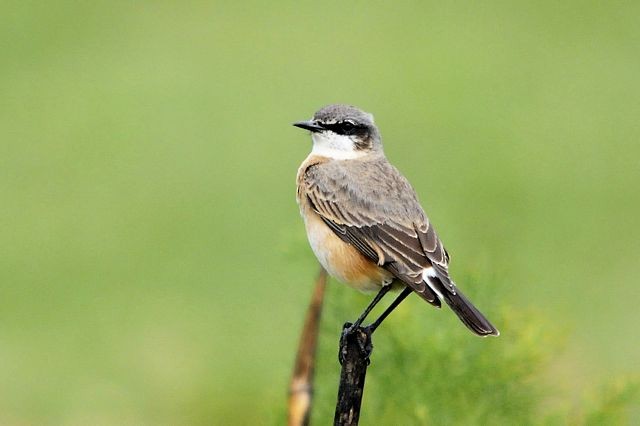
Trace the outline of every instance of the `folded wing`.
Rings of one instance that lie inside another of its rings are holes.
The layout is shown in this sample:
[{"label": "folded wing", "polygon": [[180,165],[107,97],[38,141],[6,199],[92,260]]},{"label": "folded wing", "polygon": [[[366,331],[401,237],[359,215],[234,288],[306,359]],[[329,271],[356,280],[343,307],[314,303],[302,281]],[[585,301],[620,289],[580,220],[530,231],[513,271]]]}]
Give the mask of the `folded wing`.
[{"label": "folded wing", "polygon": [[398,171],[385,161],[366,164],[367,169],[360,169],[353,161],[348,170],[335,163],[327,163],[310,166],[304,173],[307,200],[314,210],[333,231],[336,235],[356,248],[365,256],[391,272],[396,278],[409,286],[424,299],[433,305],[440,306],[440,299],[424,278],[424,271],[432,267],[444,286],[437,292],[446,291],[455,294],[456,289],[448,274],[449,256],[418,202],[412,187]]}]

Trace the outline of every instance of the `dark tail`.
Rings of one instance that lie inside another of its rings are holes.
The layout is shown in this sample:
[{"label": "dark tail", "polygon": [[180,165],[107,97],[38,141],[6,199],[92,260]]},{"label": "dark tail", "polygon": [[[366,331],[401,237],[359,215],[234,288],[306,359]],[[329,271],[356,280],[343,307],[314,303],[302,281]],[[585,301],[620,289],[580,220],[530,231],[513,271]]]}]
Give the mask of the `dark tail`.
[{"label": "dark tail", "polygon": [[443,292],[443,295],[446,302],[456,314],[459,318],[471,331],[480,336],[484,336],[491,335],[498,336],[500,333],[472,303],[458,290],[456,290],[456,294],[449,293],[448,291]]},{"label": "dark tail", "polygon": [[500,333],[472,303],[467,299],[465,295],[456,288],[455,294],[450,291],[449,288],[445,288],[440,279],[436,277],[429,277],[429,281],[436,286],[446,302],[459,318],[467,327],[471,331],[480,336],[484,336],[491,335],[498,336]]}]

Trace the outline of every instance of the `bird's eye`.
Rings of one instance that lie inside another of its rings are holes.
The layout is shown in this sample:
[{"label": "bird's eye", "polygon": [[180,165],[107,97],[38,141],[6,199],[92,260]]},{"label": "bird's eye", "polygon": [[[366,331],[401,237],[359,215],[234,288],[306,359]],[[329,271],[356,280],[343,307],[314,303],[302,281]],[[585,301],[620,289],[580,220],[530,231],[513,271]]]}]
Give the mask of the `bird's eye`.
[{"label": "bird's eye", "polygon": [[353,122],[349,121],[343,121],[340,126],[343,133],[347,134],[351,133],[354,129],[355,128],[355,124]]}]

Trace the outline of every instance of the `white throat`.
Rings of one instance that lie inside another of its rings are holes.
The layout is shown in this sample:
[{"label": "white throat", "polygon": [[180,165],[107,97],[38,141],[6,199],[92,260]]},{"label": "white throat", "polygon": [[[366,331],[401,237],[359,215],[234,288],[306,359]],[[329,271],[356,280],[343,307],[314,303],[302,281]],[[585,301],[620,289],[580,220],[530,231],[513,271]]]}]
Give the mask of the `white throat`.
[{"label": "white throat", "polygon": [[354,141],[349,136],[341,135],[328,131],[322,131],[324,132],[312,133],[313,146],[311,155],[316,155],[338,160],[353,159],[366,155],[366,152],[361,150],[356,149]]}]

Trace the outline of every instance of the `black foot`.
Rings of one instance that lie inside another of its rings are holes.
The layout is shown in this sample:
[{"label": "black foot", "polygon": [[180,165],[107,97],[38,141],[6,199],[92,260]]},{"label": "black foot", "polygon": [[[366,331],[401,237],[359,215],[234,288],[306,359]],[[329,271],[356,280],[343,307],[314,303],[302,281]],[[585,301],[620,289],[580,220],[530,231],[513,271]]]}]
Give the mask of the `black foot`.
[{"label": "black foot", "polygon": [[352,328],[353,324],[349,322],[345,322],[343,326],[342,332],[340,338],[339,345],[338,360],[341,365],[344,363],[347,352],[347,338],[352,334],[354,329]]},{"label": "black foot", "polygon": [[340,339],[338,359],[341,365],[345,362],[346,358],[349,353],[349,347],[353,345],[357,348],[358,354],[362,359],[366,360],[368,366],[370,362],[370,358],[373,348],[371,337],[372,333],[370,326],[354,328],[352,323],[348,322],[344,324]]}]

